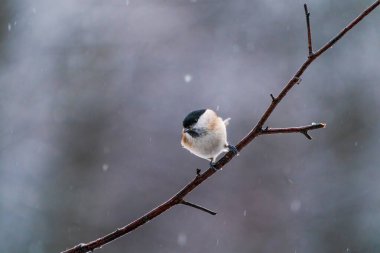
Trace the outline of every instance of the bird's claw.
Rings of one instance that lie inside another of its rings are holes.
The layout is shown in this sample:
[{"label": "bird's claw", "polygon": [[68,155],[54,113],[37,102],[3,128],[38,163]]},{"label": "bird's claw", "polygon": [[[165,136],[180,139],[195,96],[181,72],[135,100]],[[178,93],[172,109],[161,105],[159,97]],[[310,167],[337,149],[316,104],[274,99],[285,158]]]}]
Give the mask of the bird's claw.
[{"label": "bird's claw", "polygon": [[209,164],[209,165],[211,169],[215,170],[213,171],[218,171],[218,170],[215,166],[215,162],[214,164],[211,160]]},{"label": "bird's claw", "polygon": [[238,155],[239,154],[238,150],[235,146],[231,145],[227,145],[227,147],[229,150],[230,151],[234,153],[234,155]]}]

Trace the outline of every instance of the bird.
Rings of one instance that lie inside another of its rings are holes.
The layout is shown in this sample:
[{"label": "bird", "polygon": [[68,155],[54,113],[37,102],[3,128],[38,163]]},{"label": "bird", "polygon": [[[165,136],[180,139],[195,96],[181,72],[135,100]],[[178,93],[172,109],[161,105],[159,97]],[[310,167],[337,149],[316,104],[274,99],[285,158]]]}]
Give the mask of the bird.
[{"label": "bird", "polygon": [[209,166],[215,170],[215,160],[221,153],[231,151],[236,155],[239,153],[236,147],[228,144],[226,126],[229,124],[230,118],[224,120],[220,117],[211,109],[201,109],[190,112],[183,120],[183,125],[181,143],[182,147],[199,157],[210,161]]}]

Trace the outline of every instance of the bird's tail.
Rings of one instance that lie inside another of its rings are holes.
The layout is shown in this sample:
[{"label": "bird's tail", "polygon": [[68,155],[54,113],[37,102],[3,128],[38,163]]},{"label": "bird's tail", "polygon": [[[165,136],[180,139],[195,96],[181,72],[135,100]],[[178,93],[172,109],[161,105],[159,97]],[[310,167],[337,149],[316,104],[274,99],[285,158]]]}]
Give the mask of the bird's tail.
[{"label": "bird's tail", "polygon": [[226,127],[227,126],[228,126],[231,119],[232,118],[228,118],[223,121]]}]

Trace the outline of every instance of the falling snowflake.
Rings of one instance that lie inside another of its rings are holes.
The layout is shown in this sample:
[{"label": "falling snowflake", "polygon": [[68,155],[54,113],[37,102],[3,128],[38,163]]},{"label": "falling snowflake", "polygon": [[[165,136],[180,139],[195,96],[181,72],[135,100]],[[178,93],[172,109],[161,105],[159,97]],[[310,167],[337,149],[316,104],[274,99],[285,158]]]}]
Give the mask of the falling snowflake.
[{"label": "falling snowflake", "polygon": [[184,81],[187,83],[191,82],[192,80],[192,75],[188,74],[187,73],[184,77]]}]

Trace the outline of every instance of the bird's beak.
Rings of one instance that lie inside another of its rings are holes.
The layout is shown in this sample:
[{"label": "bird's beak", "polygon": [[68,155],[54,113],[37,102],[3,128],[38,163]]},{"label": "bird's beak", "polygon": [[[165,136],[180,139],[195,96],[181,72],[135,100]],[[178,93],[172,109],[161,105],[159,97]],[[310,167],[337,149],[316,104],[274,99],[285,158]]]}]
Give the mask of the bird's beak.
[{"label": "bird's beak", "polygon": [[184,129],[184,133],[189,133],[191,130],[192,129],[186,128]]}]

